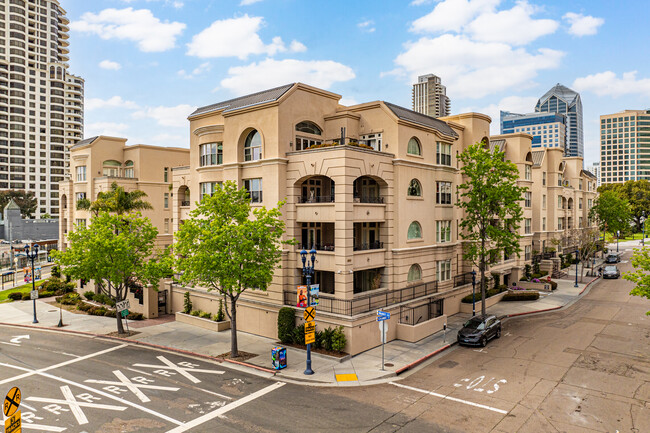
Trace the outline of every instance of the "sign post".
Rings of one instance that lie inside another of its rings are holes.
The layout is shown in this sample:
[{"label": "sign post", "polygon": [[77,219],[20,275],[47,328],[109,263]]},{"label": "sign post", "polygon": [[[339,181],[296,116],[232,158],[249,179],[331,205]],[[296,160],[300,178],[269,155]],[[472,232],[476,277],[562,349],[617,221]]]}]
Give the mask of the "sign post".
[{"label": "sign post", "polygon": [[377,310],[377,321],[379,322],[379,326],[382,346],[382,353],[381,370],[384,371],[384,348],[387,338],[386,334],[388,330],[385,323],[391,316],[389,312],[385,312],[381,310]]}]

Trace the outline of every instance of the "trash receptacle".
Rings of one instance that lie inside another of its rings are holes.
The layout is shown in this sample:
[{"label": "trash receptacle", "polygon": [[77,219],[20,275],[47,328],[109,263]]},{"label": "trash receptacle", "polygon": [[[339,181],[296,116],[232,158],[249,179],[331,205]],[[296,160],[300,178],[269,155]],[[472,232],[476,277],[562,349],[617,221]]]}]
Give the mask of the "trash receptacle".
[{"label": "trash receptacle", "polygon": [[274,369],[279,370],[287,367],[287,363],[286,352],[286,348],[278,346],[273,348],[271,353],[272,357],[272,365]]}]

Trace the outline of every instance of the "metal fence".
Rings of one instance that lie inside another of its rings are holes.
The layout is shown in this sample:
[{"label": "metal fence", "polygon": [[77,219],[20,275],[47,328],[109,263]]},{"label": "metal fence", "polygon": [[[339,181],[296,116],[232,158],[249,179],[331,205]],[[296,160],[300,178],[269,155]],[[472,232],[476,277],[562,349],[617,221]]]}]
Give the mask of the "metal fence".
[{"label": "metal fence", "polygon": [[454,284],[453,286],[454,288],[469,284],[472,282],[472,274],[471,272],[468,272],[454,276]]},{"label": "metal fence", "polygon": [[412,307],[404,306],[400,307],[400,316],[399,320],[400,324],[404,324],[413,326],[418,324],[438,317],[444,314],[443,313],[444,299],[439,299],[437,300],[431,300],[424,304]]}]

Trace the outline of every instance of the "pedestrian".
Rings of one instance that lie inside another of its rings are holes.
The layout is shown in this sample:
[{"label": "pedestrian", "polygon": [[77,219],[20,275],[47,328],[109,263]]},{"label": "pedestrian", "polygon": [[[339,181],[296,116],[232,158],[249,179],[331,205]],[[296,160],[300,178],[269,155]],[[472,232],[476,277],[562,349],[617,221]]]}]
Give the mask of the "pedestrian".
[{"label": "pedestrian", "polygon": [[602,266],[598,268],[598,277],[601,277],[602,275]]}]

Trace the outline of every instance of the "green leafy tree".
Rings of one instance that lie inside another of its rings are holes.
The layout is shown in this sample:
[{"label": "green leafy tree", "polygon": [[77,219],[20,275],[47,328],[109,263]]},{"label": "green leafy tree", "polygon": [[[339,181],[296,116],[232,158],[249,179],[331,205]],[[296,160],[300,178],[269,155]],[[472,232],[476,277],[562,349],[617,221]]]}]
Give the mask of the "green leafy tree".
[{"label": "green leafy tree", "polygon": [[[650,300],[650,248],[642,248],[640,249],[636,249],[631,259],[631,263],[635,267],[634,271],[624,273],[623,278],[633,282],[637,285],[635,287],[630,293],[630,295],[643,297]],[[650,316],[650,310],[645,314]]]},{"label": "green leafy tree", "polygon": [[20,207],[21,215],[26,218],[32,218],[38,206],[38,202],[34,192],[27,192],[23,190],[7,190],[3,191],[0,191],[0,212],[4,217],[4,209],[12,198],[16,204]]},{"label": "green leafy tree", "polygon": [[112,182],[110,190],[99,192],[96,200],[92,202],[87,199],[82,199],[77,202],[77,209],[90,211],[97,215],[100,212],[104,211],[109,212],[113,212],[120,215],[133,211],[151,210],[153,207],[150,203],[144,200],[148,195],[141,190],[125,191],[124,187],[120,186],[115,182]]},{"label": "green leafy tree", "polygon": [[[169,275],[171,266],[168,254],[153,250],[158,231],[147,218],[142,218],[139,213],[112,215],[107,212],[101,212],[93,218],[88,226],[78,225],[68,235],[68,246],[66,250],[53,252],[54,257],[66,274],[76,279],[93,280],[103,292],[116,302],[124,300],[129,288],[144,285],[157,285],[160,278]],[[124,332],[120,315],[116,314],[118,333]]]},{"label": "green leafy tree", "polygon": [[643,179],[635,181],[631,180],[624,183],[614,183],[601,185],[598,189],[599,192],[611,191],[615,192],[618,196],[628,201],[630,208],[630,215],[636,226],[637,231],[642,231],[642,218],[645,212],[647,218],[650,211],[650,181]]},{"label": "green leafy tree", "polygon": [[489,265],[496,263],[503,254],[509,256],[515,253],[519,255],[519,231],[520,223],[523,218],[521,203],[523,195],[527,188],[518,186],[519,172],[515,164],[505,160],[504,152],[491,151],[482,143],[477,143],[468,147],[460,154],[459,158],[463,165],[462,170],[464,181],[458,188],[461,198],[456,205],[464,210],[464,218],[460,223],[462,239],[470,242],[464,243],[463,257],[478,267],[480,273],[481,299],[482,315],[486,314],[485,300],[486,294],[485,273]]},{"label": "green leafy tree", "polygon": [[245,189],[239,190],[234,182],[226,182],[214,192],[213,196],[205,196],[175,235],[174,253],[178,255],[175,264],[181,283],[206,287],[209,291],[216,290],[226,298],[226,313],[231,322],[231,357],[238,357],[237,332],[237,302],[241,294],[247,289],[266,290],[272,279],[274,271],[281,259],[281,244],[289,244],[293,241],[282,241],[285,227],[280,210],[281,203],[275,208],[268,210],[264,207],[251,210],[249,193]]},{"label": "green leafy tree", "polygon": [[589,213],[590,217],[597,220],[599,229],[604,232],[615,233],[618,231],[625,231],[629,229],[631,219],[629,203],[623,198],[621,198],[617,192],[612,190],[605,190],[599,194],[595,200],[594,204]]}]

